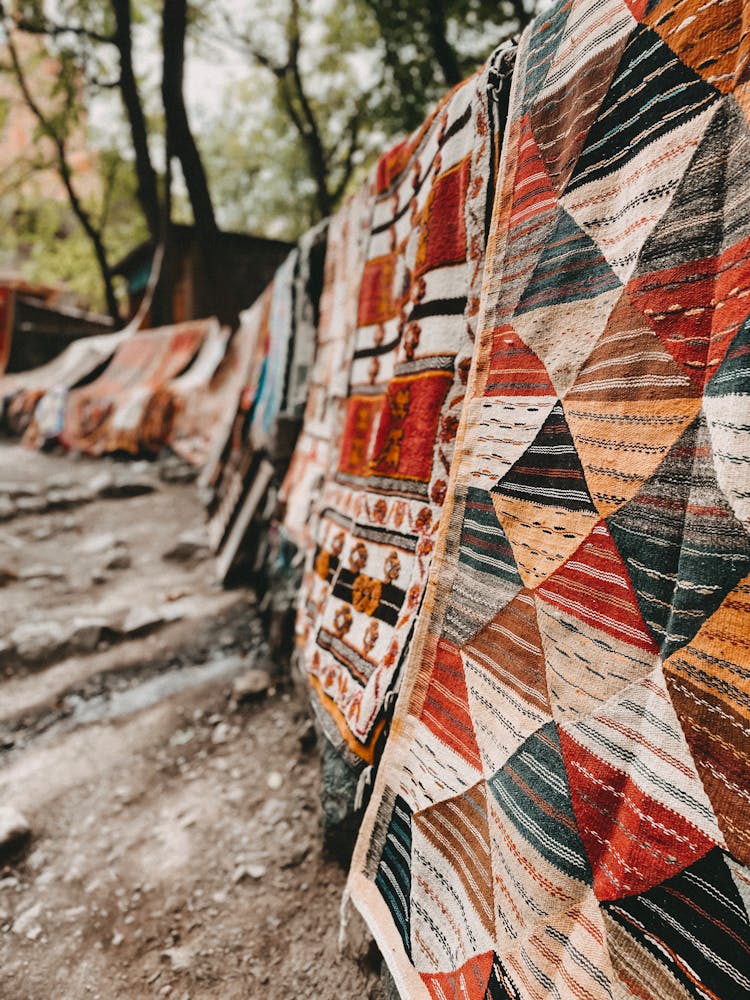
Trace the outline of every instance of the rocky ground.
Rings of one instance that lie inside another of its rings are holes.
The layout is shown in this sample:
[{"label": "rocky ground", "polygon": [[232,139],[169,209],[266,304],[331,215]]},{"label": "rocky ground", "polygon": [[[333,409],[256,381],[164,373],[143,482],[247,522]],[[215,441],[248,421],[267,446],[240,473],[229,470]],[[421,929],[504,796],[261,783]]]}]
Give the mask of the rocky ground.
[{"label": "rocky ground", "polygon": [[268,661],[259,613],[250,591],[218,589],[202,533],[203,513],[193,486],[181,483],[178,463],[130,464],[42,455],[0,443],[0,996],[5,1000],[104,1000],[169,997],[175,1000],[308,997],[324,1000],[380,1000],[379,958],[365,943],[340,953],[337,934],[344,873],[320,848],[317,751],[303,696]]}]

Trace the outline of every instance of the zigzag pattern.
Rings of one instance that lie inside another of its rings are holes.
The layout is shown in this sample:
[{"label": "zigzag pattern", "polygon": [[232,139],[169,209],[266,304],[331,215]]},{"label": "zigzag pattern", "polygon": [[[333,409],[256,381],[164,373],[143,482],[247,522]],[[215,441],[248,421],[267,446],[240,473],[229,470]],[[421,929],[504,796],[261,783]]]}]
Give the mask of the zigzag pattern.
[{"label": "zigzag pattern", "polygon": [[[409,998],[532,1000],[707,1000],[750,996],[750,804],[747,798],[750,652],[750,125],[750,25],[740,0],[561,0],[529,27],[520,46],[485,276],[480,329],[449,491],[428,586],[376,786],[355,854],[349,885]],[[404,948],[402,912],[374,884],[379,860],[391,857],[385,830],[393,796],[402,794],[419,832],[408,861],[418,914]]]}]

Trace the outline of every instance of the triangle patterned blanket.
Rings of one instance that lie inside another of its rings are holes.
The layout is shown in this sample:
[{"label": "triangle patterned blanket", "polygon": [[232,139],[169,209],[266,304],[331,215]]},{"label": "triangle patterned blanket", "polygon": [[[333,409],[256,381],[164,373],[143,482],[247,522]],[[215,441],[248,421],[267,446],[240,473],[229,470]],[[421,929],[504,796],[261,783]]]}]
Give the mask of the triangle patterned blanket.
[{"label": "triangle patterned blanket", "polygon": [[405,997],[474,1000],[522,998],[732,998],[750,995],[750,792],[748,784],[750,701],[750,103],[748,4],[689,0],[570,0],[558,3],[530,26],[520,44],[484,279],[477,345],[436,554],[389,738],[356,850],[348,888],[371,926]]}]

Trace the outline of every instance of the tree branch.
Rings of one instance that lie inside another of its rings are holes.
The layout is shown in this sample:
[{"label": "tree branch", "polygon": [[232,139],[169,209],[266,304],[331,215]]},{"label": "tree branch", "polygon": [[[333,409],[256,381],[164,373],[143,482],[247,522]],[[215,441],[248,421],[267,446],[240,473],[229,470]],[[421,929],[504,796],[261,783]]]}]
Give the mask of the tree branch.
[{"label": "tree branch", "polygon": [[[92,245],[104,287],[108,311],[115,324],[120,317],[105,248],[100,233],[93,224],[90,216],[84,207],[75,189],[68,160],[65,139],[56,130],[44,113],[32,94],[10,31],[6,29],[6,40],[15,77],[22,95],[28,107],[36,118],[44,134],[53,144],[56,150],[57,170],[65,188],[73,211]],[[5,17],[4,7],[0,2],[0,16]]]},{"label": "tree branch", "polygon": [[114,35],[104,34],[82,26],[61,24],[50,21],[33,22],[25,18],[16,18],[14,23],[17,29],[25,33],[53,37],[58,37],[70,34],[88,39],[95,42],[105,44],[113,44],[115,40]]}]

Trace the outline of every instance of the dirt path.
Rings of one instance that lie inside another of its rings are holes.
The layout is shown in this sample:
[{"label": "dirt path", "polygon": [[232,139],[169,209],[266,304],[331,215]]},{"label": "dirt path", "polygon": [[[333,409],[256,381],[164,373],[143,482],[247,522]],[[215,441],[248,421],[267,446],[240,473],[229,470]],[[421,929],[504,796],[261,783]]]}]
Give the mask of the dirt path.
[{"label": "dirt path", "polygon": [[[261,629],[250,594],[214,587],[211,562],[201,550],[184,561],[164,560],[183,530],[200,528],[203,514],[192,487],[161,483],[154,469],[136,469],[36,455],[0,445],[0,498],[36,488],[37,503],[10,512],[0,527],[0,661],[0,802],[21,809],[31,824],[34,838],[25,853],[0,867],[0,996],[5,1000],[71,1000],[170,997],[175,1000],[309,997],[325,1000],[381,1000],[377,955],[341,956],[336,940],[344,873],[320,852],[316,753],[304,703],[292,688],[277,684],[261,701],[237,705],[231,696],[233,679],[264,654]],[[139,479],[144,491],[127,499],[99,495],[91,481],[105,469],[126,484]],[[37,648],[19,646],[18,625],[35,623]],[[136,608],[146,625],[127,631],[124,621]],[[54,490],[68,491],[68,502],[59,503]],[[95,632],[71,625],[86,618]]]}]

